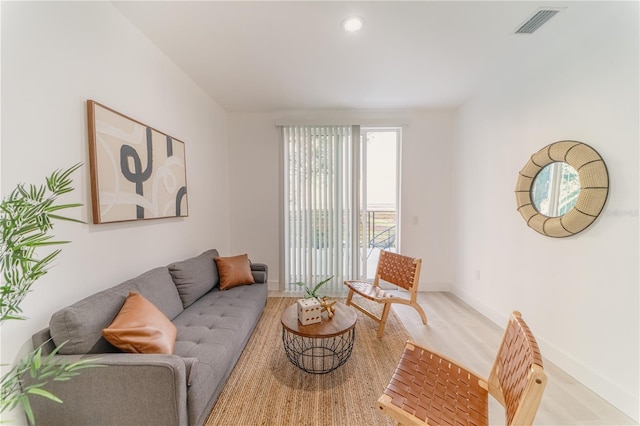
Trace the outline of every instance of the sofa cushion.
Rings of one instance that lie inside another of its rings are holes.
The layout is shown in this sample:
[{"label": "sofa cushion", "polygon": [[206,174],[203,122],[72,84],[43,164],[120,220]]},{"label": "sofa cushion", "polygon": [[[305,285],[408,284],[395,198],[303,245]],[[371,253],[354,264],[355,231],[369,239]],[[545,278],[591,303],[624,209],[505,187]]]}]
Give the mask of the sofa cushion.
[{"label": "sofa cushion", "polygon": [[196,257],[182,261],[173,263],[168,266],[169,271],[177,288],[178,293],[182,301],[183,308],[186,308],[213,288],[219,281],[218,270],[214,258],[219,255],[217,250],[213,249],[205,252]]},{"label": "sofa cushion", "polygon": [[157,307],[167,318],[172,319],[181,313],[183,309],[181,300],[167,267],[159,267],[146,272],[139,276],[113,287],[94,294],[53,314],[49,324],[51,336],[56,346],[60,347],[59,354],[79,354],[111,352],[118,352],[117,348],[110,344],[102,335],[102,329],[106,328],[114,319],[131,291],[141,294]]},{"label": "sofa cushion", "polygon": [[102,335],[112,344],[125,352],[149,354],[171,354],[174,348],[177,332],[175,325],[154,305],[138,293],[130,292],[124,304],[111,324],[106,328],[102,330]]},{"label": "sofa cushion", "polygon": [[215,257],[216,262],[220,276],[220,289],[225,290],[240,285],[252,284],[256,282],[251,272],[250,262],[246,253],[242,255],[227,257]]},{"label": "sofa cushion", "polygon": [[[194,358],[198,360],[191,368],[189,377],[195,377],[188,389],[189,404],[188,408],[190,421],[194,424],[203,424],[234,366],[237,361],[264,309],[268,293],[268,287],[264,284],[256,284],[249,286],[239,286],[221,292],[217,287],[201,298],[172,321],[179,330],[173,354],[184,358]],[[199,421],[194,420],[206,416]]]}]

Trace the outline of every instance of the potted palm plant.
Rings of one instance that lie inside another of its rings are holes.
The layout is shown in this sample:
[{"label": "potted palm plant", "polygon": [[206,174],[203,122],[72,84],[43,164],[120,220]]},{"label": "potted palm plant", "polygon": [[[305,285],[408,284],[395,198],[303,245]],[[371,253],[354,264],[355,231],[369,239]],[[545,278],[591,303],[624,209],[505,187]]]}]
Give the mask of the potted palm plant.
[{"label": "potted palm plant", "polygon": [[304,282],[297,282],[293,284],[304,287],[305,294],[305,298],[314,298],[320,300],[322,297],[318,293],[321,287],[330,281],[334,277],[332,276],[322,281],[321,281],[312,287],[307,286]]},{"label": "potted palm plant", "polygon": [[[46,274],[61,250],[56,249],[39,259],[36,251],[40,248],[68,243],[68,241],[54,241],[50,232],[56,219],[84,223],[81,221],[60,215],[60,211],[82,206],[78,203],[58,204],[57,200],[59,196],[73,191],[70,175],[82,165],[77,164],[65,170],[56,170],[46,180],[46,184],[40,186],[19,184],[0,204],[0,268],[2,273],[0,291],[0,325],[9,320],[25,320],[20,305],[31,289],[36,280]],[[0,413],[13,409],[19,404],[24,410],[30,424],[36,424],[28,399],[35,396],[47,398],[62,403],[60,399],[44,389],[49,380],[60,381],[68,380],[85,368],[98,366],[93,358],[67,364],[53,361],[53,356],[57,351],[47,356],[42,356],[42,347],[37,347],[0,377]],[[30,385],[23,384],[22,379],[27,373],[36,380]]]},{"label": "potted palm plant", "polygon": [[333,277],[333,276],[321,281],[312,287],[308,287],[304,282],[298,282],[293,284],[304,287],[305,293],[305,299],[311,298],[316,299],[320,306],[322,311],[327,311],[328,318],[330,319],[333,317],[335,310],[334,306],[336,302],[327,300],[327,296],[320,296],[318,292],[322,286],[329,282]]}]

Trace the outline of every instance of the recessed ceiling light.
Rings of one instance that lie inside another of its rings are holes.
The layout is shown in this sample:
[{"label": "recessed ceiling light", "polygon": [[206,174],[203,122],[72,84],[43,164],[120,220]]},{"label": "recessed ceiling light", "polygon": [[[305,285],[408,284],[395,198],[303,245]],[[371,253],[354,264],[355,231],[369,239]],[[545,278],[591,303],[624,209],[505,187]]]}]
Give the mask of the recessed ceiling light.
[{"label": "recessed ceiling light", "polygon": [[342,26],[345,31],[351,32],[355,32],[361,29],[364,23],[364,19],[360,17],[356,16],[346,18],[342,23]]}]

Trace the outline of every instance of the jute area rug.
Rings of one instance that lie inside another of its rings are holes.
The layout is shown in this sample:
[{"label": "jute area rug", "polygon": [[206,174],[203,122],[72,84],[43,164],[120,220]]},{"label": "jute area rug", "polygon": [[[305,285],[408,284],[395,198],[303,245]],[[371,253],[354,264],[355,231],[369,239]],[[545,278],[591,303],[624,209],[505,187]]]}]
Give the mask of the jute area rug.
[{"label": "jute area rug", "polygon": [[[356,327],[354,348],[351,356],[344,365],[329,373],[323,374],[310,374],[299,369],[289,361],[283,349],[281,315],[285,308],[294,303],[296,298],[269,298],[264,312],[208,419],[206,426],[235,425],[350,425],[393,425],[389,418],[377,411],[375,404],[392,376],[409,334],[393,311],[389,315],[383,338],[376,339],[377,324],[359,312]],[[372,303],[372,310],[382,306]]]}]

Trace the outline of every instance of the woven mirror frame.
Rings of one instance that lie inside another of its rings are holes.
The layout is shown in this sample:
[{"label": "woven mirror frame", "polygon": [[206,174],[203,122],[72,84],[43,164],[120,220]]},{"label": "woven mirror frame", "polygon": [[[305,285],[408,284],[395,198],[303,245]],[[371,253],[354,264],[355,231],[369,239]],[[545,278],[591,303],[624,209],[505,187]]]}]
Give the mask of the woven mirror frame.
[{"label": "woven mirror frame", "polygon": [[[517,204],[517,209],[524,219],[529,227],[546,236],[559,238],[574,235],[582,231],[594,222],[601,212],[607,200],[609,185],[609,180],[606,165],[598,153],[591,147],[581,142],[568,140],[552,143],[535,153],[519,173],[515,193]],[[532,187],[536,177],[543,168],[554,162],[565,162],[571,166],[577,171],[580,181],[580,192],[574,206],[564,215],[556,217],[549,217],[539,212],[533,203],[531,196]]]}]

